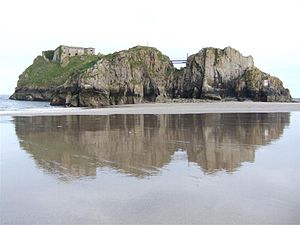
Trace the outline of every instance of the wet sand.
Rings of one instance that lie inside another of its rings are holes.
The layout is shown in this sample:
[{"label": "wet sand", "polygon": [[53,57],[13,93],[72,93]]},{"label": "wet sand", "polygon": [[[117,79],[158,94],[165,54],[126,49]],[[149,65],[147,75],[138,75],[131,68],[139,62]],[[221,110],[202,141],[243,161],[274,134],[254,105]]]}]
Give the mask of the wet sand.
[{"label": "wet sand", "polygon": [[154,103],[134,104],[120,105],[101,108],[55,108],[31,109],[19,111],[1,111],[0,116],[34,116],[67,115],[101,115],[124,114],[182,114],[205,113],[238,113],[259,112],[263,113],[272,112],[285,112],[300,111],[300,103],[277,103],[255,102],[205,102],[203,103]]},{"label": "wet sand", "polygon": [[[300,208],[299,195],[299,136],[300,112],[285,113],[226,113],[154,115],[137,115],[42,116],[24,117],[0,116],[0,136],[0,172],[1,176],[0,189],[0,224],[163,224],[300,224],[299,212]],[[118,109],[131,109],[125,106]]]}]

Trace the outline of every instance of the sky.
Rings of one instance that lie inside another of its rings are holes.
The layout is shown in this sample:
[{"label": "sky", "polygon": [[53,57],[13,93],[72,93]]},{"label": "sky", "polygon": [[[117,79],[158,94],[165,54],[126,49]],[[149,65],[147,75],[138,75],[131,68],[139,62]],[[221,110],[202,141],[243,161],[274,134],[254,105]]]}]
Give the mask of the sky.
[{"label": "sky", "polygon": [[300,97],[300,31],[299,27],[300,15],[300,0],[294,0],[190,0],[90,0],[53,0],[49,1],[33,0],[0,0],[0,94],[12,94],[17,83],[18,77],[32,62],[34,58],[44,50],[54,49],[60,45],[87,47],[95,47],[97,52],[106,54],[125,49],[138,45],[154,46],[172,59],[184,59],[188,55],[196,53],[203,47],[212,47],[223,48],[230,46],[238,50],[245,56],[252,55],[256,66],[263,71],[279,77],[283,82],[285,87],[289,88],[293,97]]}]

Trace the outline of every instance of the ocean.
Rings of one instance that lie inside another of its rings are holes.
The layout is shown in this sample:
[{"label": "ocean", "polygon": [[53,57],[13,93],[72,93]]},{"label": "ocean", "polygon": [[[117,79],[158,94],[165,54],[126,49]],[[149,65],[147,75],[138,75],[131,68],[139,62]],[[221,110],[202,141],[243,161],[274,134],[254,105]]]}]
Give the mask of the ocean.
[{"label": "ocean", "polygon": [[11,100],[9,99],[9,95],[0,95],[0,111],[18,111],[26,109],[32,109],[51,108],[59,108],[56,106],[52,106],[48,103],[50,102],[40,101],[27,101]]}]

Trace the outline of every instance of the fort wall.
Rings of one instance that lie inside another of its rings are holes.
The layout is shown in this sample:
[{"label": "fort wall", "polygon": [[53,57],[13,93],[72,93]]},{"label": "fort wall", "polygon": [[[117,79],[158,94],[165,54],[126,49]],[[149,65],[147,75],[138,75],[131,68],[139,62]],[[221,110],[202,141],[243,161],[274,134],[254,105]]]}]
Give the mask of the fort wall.
[{"label": "fort wall", "polygon": [[87,48],[77,47],[73,47],[62,45],[58,47],[53,51],[54,50],[44,51],[43,50],[42,54],[45,60],[63,63],[65,60],[67,58],[75,56],[88,55],[95,55],[95,48]]}]

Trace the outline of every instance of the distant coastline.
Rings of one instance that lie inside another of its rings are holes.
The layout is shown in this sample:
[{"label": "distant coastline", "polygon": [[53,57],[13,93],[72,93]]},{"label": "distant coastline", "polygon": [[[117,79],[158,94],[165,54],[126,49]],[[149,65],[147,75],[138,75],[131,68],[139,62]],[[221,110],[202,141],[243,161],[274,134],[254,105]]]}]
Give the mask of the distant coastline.
[{"label": "distant coastline", "polygon": [[300,102],[300,98],[293,98],[292,101],[295,102]]}]

